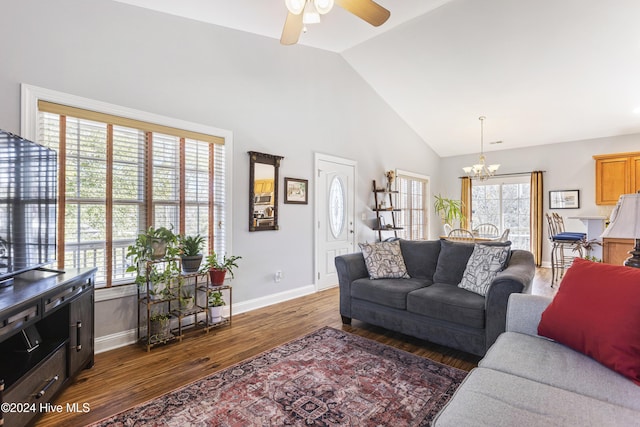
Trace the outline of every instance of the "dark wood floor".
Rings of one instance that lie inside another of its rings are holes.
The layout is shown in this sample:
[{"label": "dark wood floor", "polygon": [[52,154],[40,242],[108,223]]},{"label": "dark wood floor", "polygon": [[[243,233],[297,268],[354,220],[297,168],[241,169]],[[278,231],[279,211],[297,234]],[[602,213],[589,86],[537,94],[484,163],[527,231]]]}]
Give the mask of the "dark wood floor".
[{"label": "dark wood floor", "polygon": [[[35,426],[78,426],[93,422],[136,405],[291,340],[325,326],[341,329],[467,371],[476,366],[479,357],[385,330],[354,320],[351,326],[342,325],[338,311],[339,301],[338,288],[333,288],[322,292],[235,316],[232,326],[211,332],[206,336],[199,332],[195,332],[185,338],[183,342],[155,348],[149,354],[136,344],[96,355],[95,366],[82,372],[73,384],[56,399],[56,403],[63,405],[77,403],[81,409],[85,403],[89,405],[90,411],[83,413],[50,413],[40,418]],[[550,287],[550,269],[537,269],[532,293],[550,295],[555,291]]]}]

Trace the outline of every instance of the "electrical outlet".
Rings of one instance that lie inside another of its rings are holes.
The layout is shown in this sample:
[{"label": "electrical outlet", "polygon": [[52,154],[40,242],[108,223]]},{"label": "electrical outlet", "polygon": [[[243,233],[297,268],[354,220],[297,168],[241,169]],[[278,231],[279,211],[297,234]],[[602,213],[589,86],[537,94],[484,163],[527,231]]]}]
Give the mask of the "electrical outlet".
[{"label": "electrical outlet", "polygon": [[364,221],[368,220],[367,219],[367,215],[364,211],[361,216],[361,220]]},{"label": "electrical outlet", "polygon": [[275,282],[280,282],[282,279],[282,271],[279,270],[275,272],[274,279]]}]

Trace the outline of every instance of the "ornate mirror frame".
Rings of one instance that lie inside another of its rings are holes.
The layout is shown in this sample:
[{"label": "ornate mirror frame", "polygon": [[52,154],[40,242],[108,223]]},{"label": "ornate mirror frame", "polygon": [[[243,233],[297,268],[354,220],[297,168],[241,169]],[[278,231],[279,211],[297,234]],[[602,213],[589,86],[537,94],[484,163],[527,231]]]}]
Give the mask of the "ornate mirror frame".
[{"label": "ornate mirror frame", "polygon": [[280,161],[285,157],[251,151],[249,151],[250,160],[249,183],[249,231],[278,230],[278,210],[279,190],[278,186]]}]

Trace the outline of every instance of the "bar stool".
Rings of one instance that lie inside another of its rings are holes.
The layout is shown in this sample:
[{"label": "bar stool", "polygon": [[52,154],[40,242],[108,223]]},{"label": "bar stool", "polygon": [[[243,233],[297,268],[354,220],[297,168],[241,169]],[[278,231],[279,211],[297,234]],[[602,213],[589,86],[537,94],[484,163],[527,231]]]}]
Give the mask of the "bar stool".
[{"label": "bar stool", "polygon": [[576,257],[583,258],[583,253],[581,243],[586,237],[586,233],[576,232],[566,232],[564,229],[564,222],[560,215],[553,213],[551,216],[545,213],[548,223],[548,235],[549,239],[552,244],[551,258],[552,274],[552,285],[559,279],[563,277],[565,268],[568,268]]}]

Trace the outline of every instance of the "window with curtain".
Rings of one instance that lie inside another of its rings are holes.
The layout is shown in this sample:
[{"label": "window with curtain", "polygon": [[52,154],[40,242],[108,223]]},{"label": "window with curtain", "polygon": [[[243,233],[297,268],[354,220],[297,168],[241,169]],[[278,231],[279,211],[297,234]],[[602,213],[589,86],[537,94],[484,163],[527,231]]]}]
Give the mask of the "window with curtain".
[{"label": "window with curtain", "polygon": [[58,268],[97,267],[96,284],[102,286],[131,283],[135,273],[125,273],[128,261],[125,256],[128,246],[134,242],[139,232],[149,227],[172,227],[175,234],[202,235],[206,240],[205,253],[213,250],[224,254],[224,220],[225,180],[224,145],[214,137],[84,110],[39,101],[38,118],[39,142],[59,152],[58,257]]},{"label": "window with curtain", "polygon": [[427,194],[428,178],[398,171],[396,175],[396,185],[399,192],[398,201],[398,207],[401,211],[398,216],[398,226],[404,228],[398,231],[398,237],[411,240],[423,240],[428,238],[428,229]]},{"label": "window with curtain", "polygon": [[472,228],[483,223],[490,223],[495,225],[502,231],[508,228],[510,231],[509,236],[513,249],[524,249],[529,250],[530,244],[530,183],[528,177],[503,178],[500,183],[493,180],[481,182],[472,181]]}]

